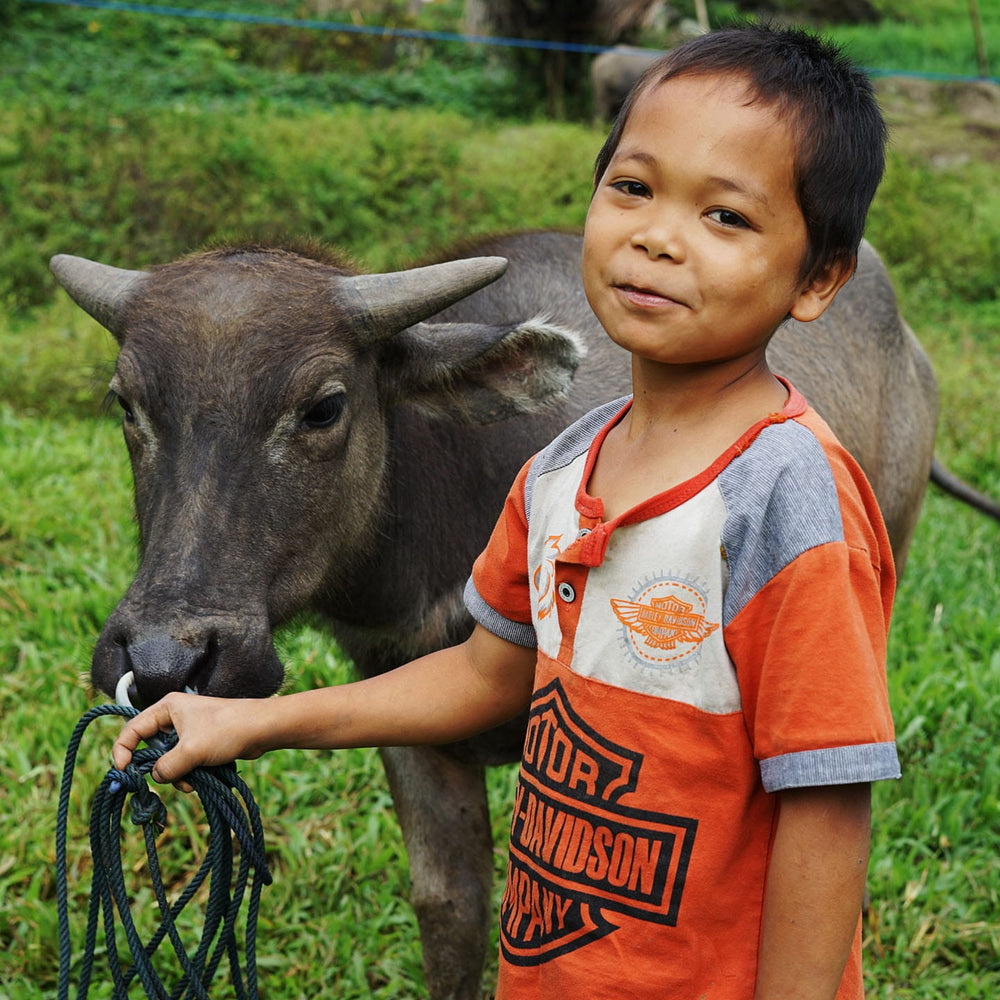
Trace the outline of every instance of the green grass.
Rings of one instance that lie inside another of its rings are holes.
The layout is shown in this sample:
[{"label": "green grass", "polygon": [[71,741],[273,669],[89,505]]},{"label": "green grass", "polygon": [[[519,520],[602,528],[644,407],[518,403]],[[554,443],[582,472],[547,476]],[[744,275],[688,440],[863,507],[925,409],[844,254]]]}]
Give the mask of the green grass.
[{"label": "green grass", "polygon": [[[57,292],[45,268],[49,253],[85,253],[116,264],[145,266],[237,229],[310,233],[336,243],[369,267],[401,266],[473,231],[582,224],[599,133],[585,125],[505,115],[502,76],[484,77],[474,60],[431,68],[412,54],[408,81],[354,73],[354,96],[324,99],[344,84],[318,71],[306,78],[262,64],[266,39],[135,17],[109,42],[107,21],[80,10],[64,12],[51,30],[15,33],[1,43],[0,162],[0,514],[0,1000],[47,1000],[55,996],[57,961],[53,868],[56,795],[65,747],[74,723],[96,699],[83,680],[97,631],[127,585],[135,564],[128,467],[116,419],[100,414],[114,341]],[[1000,990],[1000,757],[1000,529],[931,489],[897,599],[890,648],[890,685],[905,778],[877,788],[866,962],[872,998],[993,998]],[[268,998],[316,996],[398,998],[420,993],[420,954],[401,839],[375,752],[277,753],[241,768],[262,808],[275,884],[264,892],[258,954]],[[956,473],[1000,497],[1000,436],[997,432],[1000,230],[994,135],[968,130],[943,91],[929,111],[892,98],[895,139],[889,174],[873,211],[869,235],[887,258],[905,313],[935,363],[943,394],[938,453]],[[278,640],[293,688],[340,681],[350,675],[332,643],[309,623],[287,630]],[[72,809],[73,913],[83,914],[89,866],[85,831],[88,793],[104,772],[114,722],[95,732],[82,762]],[[205,841],[196,802],[165,790],[171,821],[165,853],[174,870],[184,870]],[[964,21],[965,4],[896,5],[922,29],[920,45]],[[512,772],[491,772],[500,892]],[[421,81],[436,79],[451,97],[430,107]],[[360,107],[409,94],[367,119]],[[995,26],[1000,0],[983,1],[984,22]],[[149,899],[141,868],[133,886],[137,899]],[[480,102],[484,78],[501,105]],[[369,59],[361,49],[338,58]]]},{"label": "green grass", "polygon": [[867,950],[868,968],[876,997],[992,997],[1000,983],[1000,857],[996,851],[1000,816],[1000,761],[995,752],[1000,703],[1000,633],[997,623],[997,582],[1000,578],[1000,550],[996,527],[932,491],[928,498],[897,601],[890,647],[890,689],[904,775],[902,781],[876,788],[873,856],[870,885],[873,896]]},{"label": "green grass", "polygon": [[[830,35],[846,47],[847,52],[859,65],[876,72],[902,72],[980,77],[972,28],[964,5],[955,5],[949,16],[934,22],[932,32],[925,23],[902,23],[888,21],[878,25],[841,26],[829,31]],[[983,4],[983,30],[987,40],[995,39],[1000,31],[1000,8],[990,4]],[[988,40],[988,53],[991,57],[990,76],[1000,76],[1000,52],[990,52]],[[915,11],[919,11],[919,5],[913,5]]]}]

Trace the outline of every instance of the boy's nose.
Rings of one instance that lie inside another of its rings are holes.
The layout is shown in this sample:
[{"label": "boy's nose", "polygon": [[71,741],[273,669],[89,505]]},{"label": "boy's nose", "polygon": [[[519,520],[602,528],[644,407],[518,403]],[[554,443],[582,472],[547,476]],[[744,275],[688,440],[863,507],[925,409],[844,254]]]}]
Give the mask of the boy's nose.
[{"label": "boy's nose", "polygon": [[656,218],[646,220],[635,231],[631,240],[632,246],[643,251],[652,258],[668,258],[676,262],[683,261],[685,254],[685,243],[679,221],[668,216],[661,215]]}]

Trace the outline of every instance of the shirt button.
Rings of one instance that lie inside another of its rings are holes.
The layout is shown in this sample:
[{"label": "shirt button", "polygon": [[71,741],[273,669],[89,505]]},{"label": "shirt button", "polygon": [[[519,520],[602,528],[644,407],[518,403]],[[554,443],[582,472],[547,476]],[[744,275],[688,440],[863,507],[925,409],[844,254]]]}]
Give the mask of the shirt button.
[{"label": "shirt button", "polygon": [[561,599],[565,602],[570,603],[574,601],[576,596],[575,591],[571,584],[564,582],[558,585],[558,593]]}]

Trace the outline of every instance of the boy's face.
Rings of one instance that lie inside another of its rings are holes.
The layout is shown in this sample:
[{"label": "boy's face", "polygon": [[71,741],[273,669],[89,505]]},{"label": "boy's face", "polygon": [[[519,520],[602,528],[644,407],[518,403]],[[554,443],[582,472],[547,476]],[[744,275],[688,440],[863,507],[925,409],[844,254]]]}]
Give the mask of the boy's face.
[{"label": "boy's face", "polygon": [[795,146],[792,135],[771,106],[747,102],[745,83],[739,77],[681,76],[647,90],[636,102],[606,173],[599,179],[588,214],[584,238],[583,277],[588,300],[612,339],[638,356],[673,365],[700,365],[761,357],[772,332],[790,312],[799,319],[815,319],[808,281],[799,274],[807,249],[807,232],[794,187]]}]

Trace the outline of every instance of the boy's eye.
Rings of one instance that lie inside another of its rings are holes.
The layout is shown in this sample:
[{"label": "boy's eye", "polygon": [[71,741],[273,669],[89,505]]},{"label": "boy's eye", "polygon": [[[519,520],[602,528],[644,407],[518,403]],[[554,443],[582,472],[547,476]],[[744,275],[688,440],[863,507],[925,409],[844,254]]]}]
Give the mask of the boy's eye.
[{"label": "boy's eye", "polygon": [[750,228],[749,223],[739,214],[731,210],[720,208],[708,212],[708,217],[713,219],[726,227],[743,228]]},{"label": "boy's eye", "polygon": [[643,183],[633,180],[622,180],[613,183],[611,186],[622,193],[632,197],[646,197],[649,193],[648,189]]}]

